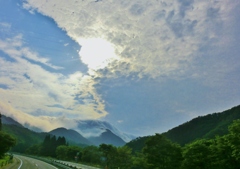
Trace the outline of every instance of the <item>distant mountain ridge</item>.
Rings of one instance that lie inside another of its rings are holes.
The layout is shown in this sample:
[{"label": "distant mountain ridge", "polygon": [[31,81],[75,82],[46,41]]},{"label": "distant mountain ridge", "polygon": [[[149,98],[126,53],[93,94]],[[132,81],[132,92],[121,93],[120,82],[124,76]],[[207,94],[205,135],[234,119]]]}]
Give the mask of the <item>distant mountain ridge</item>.
[{"label": "distant mountain ridge", "polygon": [[13,125],[14,125],[18,126],[23,127],[22,125],[10,117],[8,117],[4,115],[2,115],[2,124]]},{"label": "distant mountain ridge", "polygon": [[217,135],[221,136],[228,133],[228,126],[235,120],[240,118],[240,105],[219,113],[217,113],[209,114],[205,116],[200,116],[191,120],[191,121],[185,123],[167,131],[164,135],[169,138],[169,139],[182,145],[186,144],[196,139],[205,138],[213,138]]},{"label": "distant mountain ridge", "polygon": [[117,136],[109,130],[107,128],[106,131],[101,134],[100,136],[94,137],[89,137],[88,139],[96,145],[99,145],[103,143],[101,142],[105,142],[105,144],[111,144],[117,146],[122,146],[126,144],[126,142],[124,140]]},{"label": "distant mountain ridge", "polygon": [[58,128],[53,130],[47,133],[57,136],[58,138],[59,136],[67,138],[67,140],[75,143],[81,143],[83,145],[90,145],[94,144],[92,143],[87,139],[80,134],[76,131],[71,129],[67,129],[62,127],[60,128]]},{"label": "distant mountain ridge", "polygon": [[[110,128],[116,131],[118,130],[109,124],[110,123],[99,121],[82,121],[80,122],[85,124],[83,125],[83,129],[85,128],[84,132],[88,131],[93,133],[89,135],[96,134],[89,139],[83,136],[78,132],[72,129],[67,129],[63,127],[55,129],[49,132],[37,132],[32,130],[30,130],[34,128],[32,125],[30,129],[29,129],[19,123],[13,119],[4,115],[2,115],[2,123],[6,126],[5,129],[8,129],[9,133],[10,134],[17,138],[21,138],[23,143],[28,141],[23,139],[28,137],[26,136],[28,135],[31,137],[36,137],[36,135],[41,134],[42,136],[42,133],[54,135],[58,137],[61,136],[61,137],[65,137],[68,142],[75,145],[87,146],[88,145],[98,145],[103,143],[107,144],[111,144],[115,146],[118,146],[123,145],[126,143],[122,138],[115,134],[110,130],[107,128]],[[22,137],[13,131],[17,129],[15,128],[20,128],[18,129],[22,131],[24,130],[25,135],[22,139]]]},{"label": "distant mountain ridge", "polygon": [[79,133],[87,138],[91,137],[95,137],[99,136],[107,130],[109,130],[114,134],[119,137],[126,142],[128,142],[133,139],[137,137],[135,136],[124,133],[120,131],[115,127],[109,123],[105,121],[95,120],[77,120],[77,128],[75,128],[73,129],[79,132]]}]

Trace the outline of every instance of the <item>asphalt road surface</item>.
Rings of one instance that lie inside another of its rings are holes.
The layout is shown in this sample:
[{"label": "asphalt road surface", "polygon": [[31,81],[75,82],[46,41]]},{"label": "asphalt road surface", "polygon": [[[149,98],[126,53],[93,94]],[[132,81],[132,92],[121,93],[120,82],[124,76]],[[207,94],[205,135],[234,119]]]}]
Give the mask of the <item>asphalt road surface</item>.
[{"label": "asphalt road surface", "polygon": [[19,161],[20,159],[20,162],[16,169],[57,169],[57,168],[49,164],[39,160],[23,156],[18,155],[14,155],[14,157],[18,159]]}]

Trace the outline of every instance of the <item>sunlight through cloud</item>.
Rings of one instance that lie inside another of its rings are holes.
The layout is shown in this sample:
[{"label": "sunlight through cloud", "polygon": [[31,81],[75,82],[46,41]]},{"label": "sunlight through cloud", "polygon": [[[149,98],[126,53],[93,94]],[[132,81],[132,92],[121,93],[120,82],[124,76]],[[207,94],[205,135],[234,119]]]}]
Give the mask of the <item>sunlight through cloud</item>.
[{"label": "sunlight through cloud", "polygon": [[84,63],[91,69],[96,70],[104,68],[112,61],[117,59],[117,55],[115,53],[115,49],[113,45],[111,43],[104,39],[98,38],[91,38],[89,39],[79,39],[79,42],[81,46],[82,46],[80,51],[79,54],[82,61]]}]

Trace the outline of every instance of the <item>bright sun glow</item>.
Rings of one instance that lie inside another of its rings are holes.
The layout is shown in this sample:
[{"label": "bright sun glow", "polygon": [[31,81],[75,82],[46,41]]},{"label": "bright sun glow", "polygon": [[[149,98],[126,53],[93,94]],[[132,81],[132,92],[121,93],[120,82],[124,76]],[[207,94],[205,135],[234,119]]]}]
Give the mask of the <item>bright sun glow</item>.
[{"label": "bright sun glow", "polygon": [[112,61],[117,58],[113,44],[103,39],[99,38],[93,38],[89,39],[80,39],[79,42],[82,47],[79,53],[82,61],[84,63],[91,69],[95,70],[100,69],[105,67]]}]

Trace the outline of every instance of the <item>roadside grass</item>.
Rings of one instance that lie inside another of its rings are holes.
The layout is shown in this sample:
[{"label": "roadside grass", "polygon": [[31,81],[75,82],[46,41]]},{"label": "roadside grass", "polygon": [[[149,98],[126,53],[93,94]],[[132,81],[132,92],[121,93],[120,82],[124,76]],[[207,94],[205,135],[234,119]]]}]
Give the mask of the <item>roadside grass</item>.
[{"label": "roadside grass", "polygon": [[8,155],[2,156],[4,157],[0,159],[0,169],[5,166],[13,162],[12,161],[11,155],[6,154]]}]

